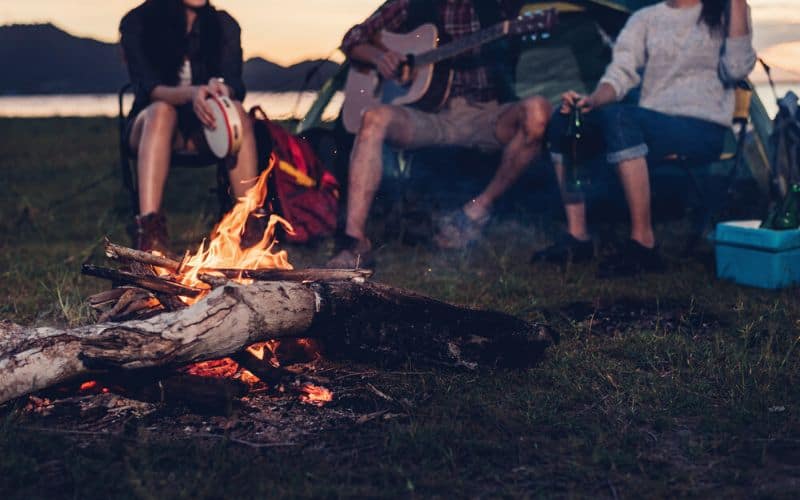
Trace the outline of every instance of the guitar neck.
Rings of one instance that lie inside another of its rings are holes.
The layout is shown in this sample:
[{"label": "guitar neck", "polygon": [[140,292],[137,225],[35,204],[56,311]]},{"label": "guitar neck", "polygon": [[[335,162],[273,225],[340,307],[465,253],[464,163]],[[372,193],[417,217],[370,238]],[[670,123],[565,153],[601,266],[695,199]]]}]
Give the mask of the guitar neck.
[{"label": "guitar neck", "polygon": [[488,28],[458,39],[441,47],[416,55],[414,59],[414,64],[420,66],[439,63],[444,60],[452,58],[503,37],[507,35],[509,30],[509,22],[505,21]]}]

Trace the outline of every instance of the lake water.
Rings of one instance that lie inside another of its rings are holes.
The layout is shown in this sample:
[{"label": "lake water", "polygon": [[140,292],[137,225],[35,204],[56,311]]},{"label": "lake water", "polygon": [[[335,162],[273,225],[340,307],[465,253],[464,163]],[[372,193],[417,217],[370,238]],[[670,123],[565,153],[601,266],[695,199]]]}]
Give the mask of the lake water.
[{"label": "lake water", "polygon": [[[41,117],[64,116],[116,116],[118,108],[117,95],[37,95],[33,96],[0,96],[0,117]],[[317,94],[313,92],[295,92],[275,93],[253,92],[248,94],[244,104],[246,108],[259,104],[272,119],[301,118],[308,111]],[[777,111],[774,97],[768,85],[758,85],[756,89],[771,116]],[[337,116],[343,101],[343,94],[337,93],[325,111],[323,118],[332,121]],[[781,84],[776,86],[780,97],[791,89],[800,95],[800,83],[794,84]],[[133,96],[127,95],[125,102],[125,110],[129,109]]]},{"label": "lake water", "polygon": [[[93,94],[89,95],[42,95],[20,96],[0,96],[0,116],[5,117],[103,116],[117,116],[118,112],[117,95]],[[263,108],[271,119],[302,118],[316,99],[316,92],[290,92],[280,93],[252,92],[247,95],[244,103],[246,110],[257,104]],[[343,94],[337,92],[323,115],[324,120],[334,120],[338,114],[343,100]],[[129,110],[133,100],[133,95],[125,95],[124,110]]]}]

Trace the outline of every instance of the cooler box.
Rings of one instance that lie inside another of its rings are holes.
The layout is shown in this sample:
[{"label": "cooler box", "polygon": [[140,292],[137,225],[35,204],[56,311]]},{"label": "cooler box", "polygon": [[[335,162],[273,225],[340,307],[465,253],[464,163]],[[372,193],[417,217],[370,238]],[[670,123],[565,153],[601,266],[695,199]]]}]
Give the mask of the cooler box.
[{"label": "cooler box", "polygon": [[772,230],[759,228],[761,221],[734,221],[717,224],[715,234],[715,245],[717,276],[723,279],[730,279],[740,284],[770,289],[778,289],[800,283],[800,230]]}]

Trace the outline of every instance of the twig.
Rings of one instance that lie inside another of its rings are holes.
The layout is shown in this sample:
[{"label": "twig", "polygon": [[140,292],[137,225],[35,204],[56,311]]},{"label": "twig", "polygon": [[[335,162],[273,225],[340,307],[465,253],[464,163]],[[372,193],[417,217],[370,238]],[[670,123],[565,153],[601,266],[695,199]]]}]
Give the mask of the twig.
[{"label": "twig", "polygon": [[204,290],[186,285],[166,279],[154,276],[142,276],[128,272],[86,264],[82,266],[82,274],[96,277],[117,282],[133,284],[139,287],[169,295],[179,295],[187,297],[195,297],[201,294]]},{"label": "twig", "polygon": [[116,260],[126,260],[138,262],[164,268],[172,272],[177,271],[181,263],[165,256],[159,256],[151,253],[117,245],[106,239],[105,242],[105,253],[108,258]]},{"label": "twig", "polygon": [[186,438],[196,437],[220,439],[230,441],[230,442],[246,446],[257,449],[263,448],[282,447],[296,446],[298,443],[288,442],[266,443],[257,443],[234,437],[224,435],[207,433],[194,433]]}]

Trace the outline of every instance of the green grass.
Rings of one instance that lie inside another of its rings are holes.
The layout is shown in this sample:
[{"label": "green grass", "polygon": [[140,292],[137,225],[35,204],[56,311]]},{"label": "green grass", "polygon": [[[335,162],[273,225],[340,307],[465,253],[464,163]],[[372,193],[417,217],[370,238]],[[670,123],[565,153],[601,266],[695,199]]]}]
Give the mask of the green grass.
[{"label": "green grass", "polygon": [[[465,305],[497,309],[534,320],[547,320],[561,332],[562,341],[539,367],[527,371],[460,373],[433,370],[417,376],[387,376],[383,391],[414,402],[406,417],[323,432],[297,447],[255,450],[225,441],[166,440],[145,421],[130,421],[123,435],[91,438],[27,430],[27,416],[8,407],[0,415],[0,497],[126,497],[555,496],[640,497],[644,496],[789,497],[800,488],[800,314],[796,289],[770,293],[716,281],[702,259],[670,259],[669,274],[614,281],[596,280],[593,265],[560,269],[527,265],[529,253],[549,240],[536,216],[523,214],[498,221],[485,241],[467,253],[448,254],[388,241],[379,250],[379,280]],[[48,120],[0,120],[0,317],[24,324],[79,324],[91,320],[81,299],[106,285],[77,273],[83,259],[100,259],[99,243],[104,235],[126,242],[127,201],[118,185],[114,123],[106,119],[56,119]],[[206,191],[214,182],[210,171],[175,171],[170,179],[167,208],[174,240],[184,246],[196,243],[212,225],[216,199]],[[323,263],[330,246],[288,249],[298,266]],[[683,223],[658,226],[669,256],[680,246]]]}]

